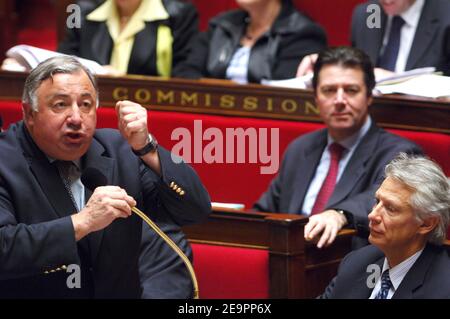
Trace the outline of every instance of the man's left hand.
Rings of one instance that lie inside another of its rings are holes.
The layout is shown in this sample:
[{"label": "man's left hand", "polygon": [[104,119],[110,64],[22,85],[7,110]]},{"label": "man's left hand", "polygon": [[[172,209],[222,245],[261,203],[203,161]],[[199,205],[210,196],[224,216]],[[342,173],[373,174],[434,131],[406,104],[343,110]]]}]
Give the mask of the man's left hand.
[{"label": "man's left hand", "polygon": [[346,217],[342,214],[334,210],[327,210],[322,213],[311,216],[308,223],[305,227],[304,232],[305,239],[309,241],[313,240],[321,234],[321,236],[317,244],[318,248],[326,247],[333,243],[335,239],[337,234],[347,223]]},{"label": "man's left hand", "polygon": [[145,108],[138,104],[133,102],[124,100],[116,103],[116,110],[119,121],[118,124],[119,129],[122,135],[128,142],[132,148],[132,149],[137,150],[142,149],[148,142],[147,112]]}]

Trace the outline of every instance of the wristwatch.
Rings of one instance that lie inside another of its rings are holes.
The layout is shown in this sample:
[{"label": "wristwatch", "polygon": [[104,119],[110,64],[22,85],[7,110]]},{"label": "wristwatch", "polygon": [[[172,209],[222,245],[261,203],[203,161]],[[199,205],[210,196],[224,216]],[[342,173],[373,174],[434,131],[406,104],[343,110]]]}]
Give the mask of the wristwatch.
[{"label": "wristwatch", "polygon": [[340,214],[344,216],[345,217],[347,221],[347,225],[348,225],[352,226],[353,224],[353,218],[352,214],[349,213],[343,210],[337,209],[336,211]]},{"label": "wristwatch", "polygon": [[150,152],[151,152],[157,149],[158,145],[158,143],[156,139],[152,134],[148,134],[148,143],[142,148],[138,150],[136,150],[132,149],[132,151],[135,155],[139,156],[143,156]]}]

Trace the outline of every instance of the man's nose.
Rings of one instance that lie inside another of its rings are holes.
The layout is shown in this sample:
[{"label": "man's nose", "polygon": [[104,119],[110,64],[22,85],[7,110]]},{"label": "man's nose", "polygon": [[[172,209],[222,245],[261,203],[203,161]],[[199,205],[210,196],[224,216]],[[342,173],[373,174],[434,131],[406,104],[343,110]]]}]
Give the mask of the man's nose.
[{"label": "man's nose", "polygon": [[344,88],[341,88],[337,89],[334,101],[335,105],[345,105],[345,93],[343,89]]},{"label": "man's nose", "polygon": [[72,105],[71,109],[70,107],[70,112],[68,115],[68,119],[69,123],[74,124],[80,124],[82,119],[80,109],[77,103],[75,101]]},{"label": "man's nose", "polygon": [[370,212],[368,216],[369,220],[369,221],[374,222],[378,222],[380,217],[380,215],[381,203],[379,202],[373,207],[371,212]]}]

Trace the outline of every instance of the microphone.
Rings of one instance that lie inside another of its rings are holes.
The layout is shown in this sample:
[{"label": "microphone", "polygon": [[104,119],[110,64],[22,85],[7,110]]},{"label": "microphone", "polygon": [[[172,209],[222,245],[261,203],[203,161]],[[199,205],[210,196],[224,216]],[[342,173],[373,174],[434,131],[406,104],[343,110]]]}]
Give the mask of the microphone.
[{"label": "microphone", "polygon": [[[149,217],[136,207],[131,207],[132,211],[136,214],[148,224],[179,256],[183,261],[189,272],[193,284],[194,292],[194,299],[198,299],[199,297],[198,283],[196,277],[193,267],[189,259],[184,253],[167,234],[164,233]],[[81,177],[81,181],[85,187],[94,192],[96,187],[105,186],[107,185],[107,179],[105,175],[97,169],[92,167],[87,167],[89,168],[84,169],[83,173]]]},{"label": "microphone", "polygon": [[88,189],[93,192],[97,187],[102,186],[106,186],[107,184],[107,180],[106,176],[97,169],[92,167],[89,167],[84,170],[82,175],[81,176],[81,181],[84,186]]}]

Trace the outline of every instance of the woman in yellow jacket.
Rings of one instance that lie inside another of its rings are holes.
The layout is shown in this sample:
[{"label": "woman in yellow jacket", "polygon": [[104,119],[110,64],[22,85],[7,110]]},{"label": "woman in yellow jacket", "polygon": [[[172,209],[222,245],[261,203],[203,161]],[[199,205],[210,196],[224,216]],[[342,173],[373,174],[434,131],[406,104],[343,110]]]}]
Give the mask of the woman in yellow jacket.
[{"label": "woman in yellow jacket", "polygon": [[112,73],[127,74],[136,74],[171,77],[173,70],[188,55],[190,39],[198,32],[198,16],[195,7],[191,4],[175,0],[107,0],[99,5],[89,1],[78,1],[81,11],[81,28],[68,28],[65,39],[59,44],[58,51],[62,53],[73,55],[88,59],[94,60],[103,65],[108,65]]}]

